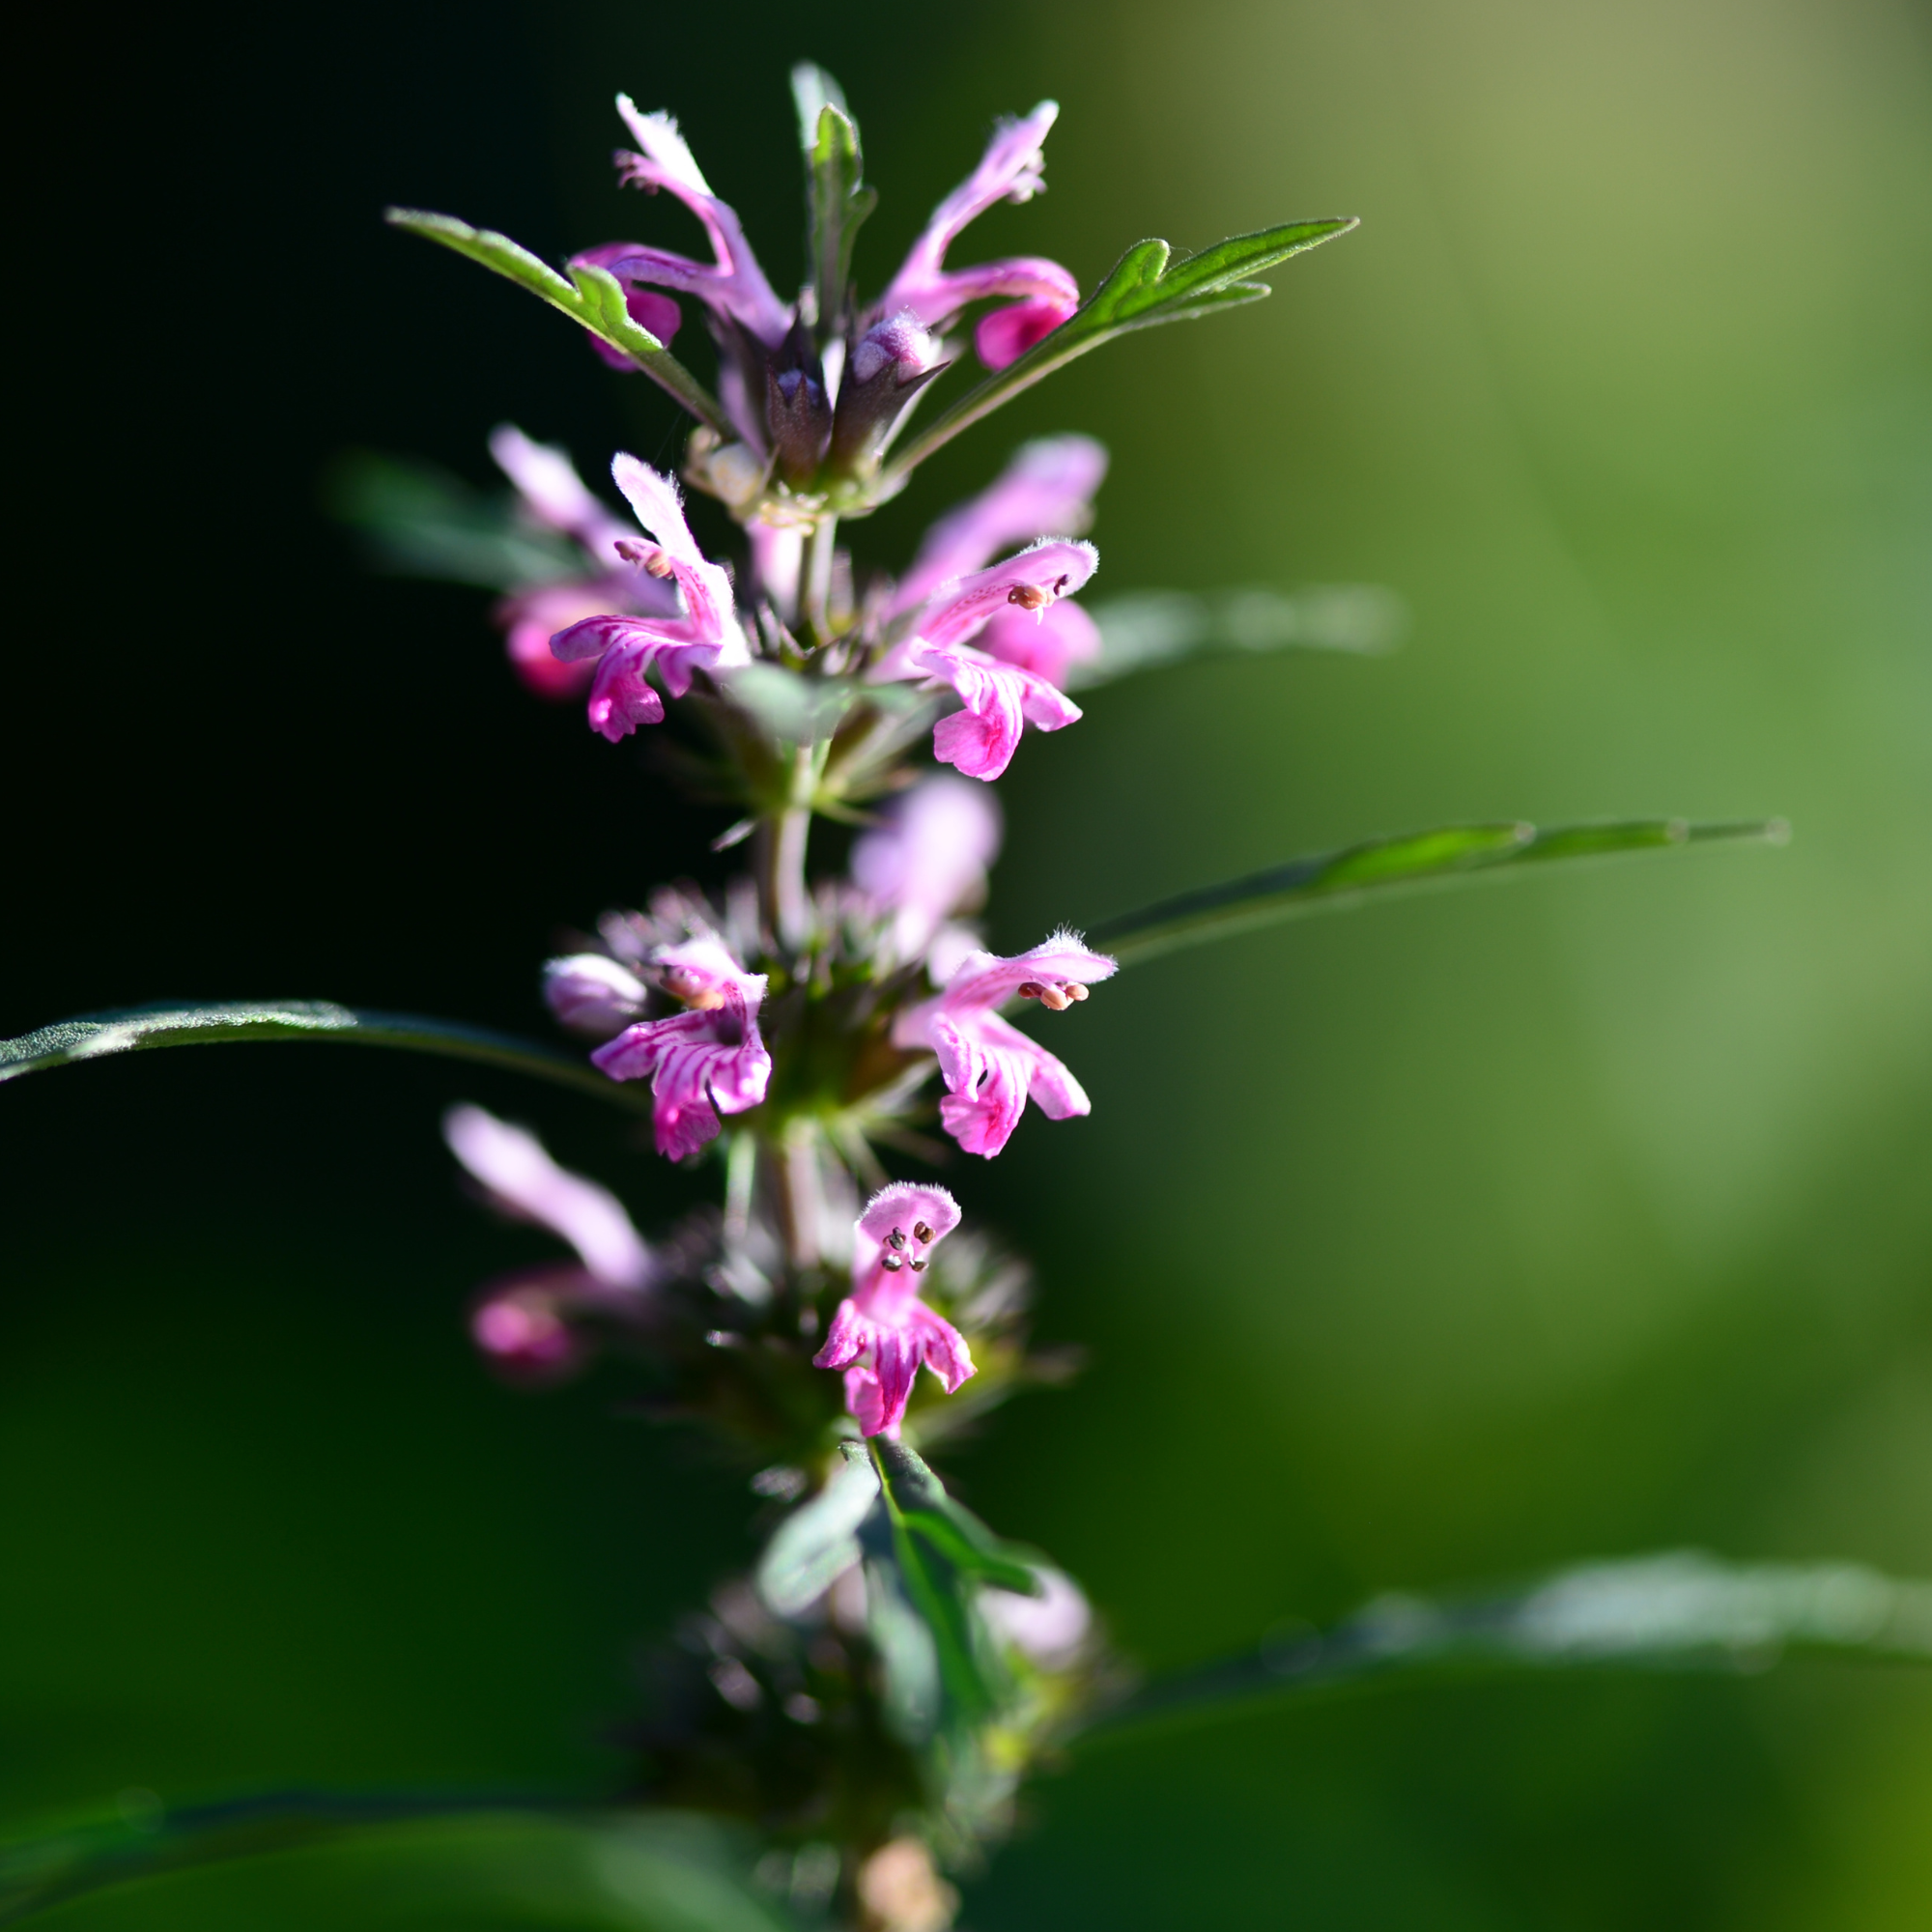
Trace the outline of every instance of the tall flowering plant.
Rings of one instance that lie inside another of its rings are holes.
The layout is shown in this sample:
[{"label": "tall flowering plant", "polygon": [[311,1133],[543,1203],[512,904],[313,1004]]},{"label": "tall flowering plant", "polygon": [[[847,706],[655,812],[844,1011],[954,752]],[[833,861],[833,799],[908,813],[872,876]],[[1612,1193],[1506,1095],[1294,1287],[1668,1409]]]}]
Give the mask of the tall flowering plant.
[{"label": "tall flowering plant", "polygon": [[[1036,733],[1080,723],[1070,690],[1212,639],[1196,610],[1163,639],[1096,620],[1082,600],[1102,559],[1086,535],[1107,459],[1096,441],[1069,433],[1022,445],[975,497],[943,511],[896,576],[859,562],[841,541],[849,526],[911,486],[926,457],[1072,359],[1124,333],[1260,300],[1261,275],[1353,227],[1346,217],[1293,221],[1177,260],[1161,241],[1141,241],[1086,295],[1061,264],[1032,256],[960,266],[977,216],[1040,192],[1053,102],[1005,124],[874,296],[853,279],[854,239],[871,207],[857,124],[830,76],[808,65],[794,74],[808,188],[809,272],[785,299],[668,116],[618,97],[620,185],[679,200],[702,224],[709,260],[622,240],[587,246],[558,271],[503,236],[443,215],[396,209],[388,218],[520,284],[570,318],[610,366],[659,383],[695,419],[677,473],[617,452],[607,498],[560,452],[504,426],[490,446],[516,492],[509,516],[485,528],[389,508],[425,567],[494,583],[510,659],[535,692],[583,708],[586,759],[679,712],[709,746],[701,781],[738,811],[717,844],[749,860],[717,893],[669,885],[542,967],[543,995],[568,1051],[449,1023],[311,1003],[156,1009],[69,1022],[0,1049],[7,1074],[147,1046],[254,1038],[361,1040],[483,1061],[580,1089],[648,1116],[657,1155],[717,1176],[716,1205],[646,1236],[611,1190],[558,1166],[528,1130],[461,1103],[442,1122],[451,1154],[489,1203],[557,1236],[557,1259],[483,1285],[469,1316],[474,1346],[507,1378],[554,1381],[603,1350],[630,1360],[653,1413],[710,1433],[745,1468],[766,1540],[751,1574],[724,1581],[656,1658],[651,1697],[633,1729],[636,1802],[738,1817],[759,1836],[763,1882],[799,1908],[902,1932],[948,1923],[955,1869],[1006,1828],[1019,1782],[1128,1684],[1078,1585],[1041,1553],[1006,1543],[952,1497],[924,1456],[1016,1389],[1065,1376],[1067,1363],[1028,1348],[1026,1269],[975,1216],[977,1163],[1009,1157],[1027,1111],[1063,1122],[1093,1108],[1075,1071],[1082,1013],[1125,964],[1360,895],[1586,855],[1774,832],[1768,825],[1459,825],[1305,859],[1001,956],[975,926],[1003,831],[994,786]],[[721,503],[740,531],[728,554],[709,554],[686,515],[692,494]],[[842,874],[813,866],[818,819],[856,828]],[[702,328],[716,353],[709,384],[672,352]],[[1344,1633],[1331,1664],[1400,1650]]]}]

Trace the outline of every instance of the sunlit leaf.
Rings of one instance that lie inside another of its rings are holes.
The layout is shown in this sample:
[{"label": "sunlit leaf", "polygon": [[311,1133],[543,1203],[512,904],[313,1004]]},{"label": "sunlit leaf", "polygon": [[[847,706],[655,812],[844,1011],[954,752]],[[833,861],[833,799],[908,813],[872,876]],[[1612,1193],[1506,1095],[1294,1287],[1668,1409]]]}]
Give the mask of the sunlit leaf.
[{"label": "sunlit leaf", "polygon": [[1289,594],[1263,587],[1236,588],[1209,595],[1153,590],[1135,592],[1084,605],[1101,632],[1101,656],[1070,667],[1065,688],[1079,691],[1209,651],[1262,653],[1293,648],[1373,655],[1394,650],[1407,630],[1407,607],[1396,592],[1378,584],[1312,585]]},{"label": "sunlit leaf", "polygon": [[883,1435],[871,1438],[870,1451],[880,1481],[881,1510],[863,1523],[859,1538],[867,1552],[867,1606],[871,1635],[886,1664],[889,1708],[909,1742],[922,1742],[936,1731],[971,1726],[992,1717],[1008,1691],[1005,1676],[978,1608],[978,1591],[988,1585],[1037,1595],[1041,1587],[1029,1553],[1003,1543],[952,1499],[920,1457],[901,1443]]},{"label": "sunlit leaf", "polygon": [[60,1022],[0,1044],[0,1082],[48,1068],[131,1052],[250,1041],[334,1042],[399,1049],[487,1065],[562,1085],[635,1111],[649,1111],[651,1094],[641,1088],[610,1080],[583,1062],[518,1037],[459,1022],[354,1009],[327,1002],[294,1001],[156,1006],[90,1015]]},{"label": "sunlit leaf", "polygon": [[1102,923],[1087,936],[1125,964],[1145,960],[1176,949],[1244,932],[1318,910],[1352,903],[1367,895],[1488,877],[1538,863],[1723,841],[1785,842],[1789,829],[1779,820],[1702,824],[1653,818],[1541,830],[1522,821],[1459,826],[1368,841],[1331,853],[1297,860]]},{"label": "sunlit leaf", "polygon": [[1262,298],[1270,293],[1268,285],[1247,279],[1356,226],[1358,217],[1330,217],[1297,222],[1228,240],[1197,254],[1172,262],[1170,245],[1161,240],[1146,240],[1131,247],[1075,314],[1002,371],[998,371],[908,441],[888,468],[880,495],[891,496],[917,466],[952,438],[1034,384],[1104,342],[1134,329],[1191,318]]},{"label": "sunlit leaf", "polygon": [[853,244],[859,227],[876,206],[877,192],[863,184],[863,159],[859,128],[834,77],[810,62],[793,68],[791,78],[808,175],[809,250],[820,316],[829,323],[840,313],[848,291]]},{"label": "sunlit leaf", "polygon": [[574,320],[631,359],[696,416],[722,434],[731,434],[720,404],[663,344],[630,318],[622,286],[603,268],[573,266],[567,278],[510,238],[441,213],[391,207],[384,217],[392,225],[436,242],[511,280]]},{"label": "sunlit leaf", "polygon": [[1098,1728],[1111,1729],[1150,1719],[1237,1712],[1262,1701],[1366,1679],[1389,1680],[1444,1669],[1556,1668],[1587,1666],[1760,1668],[1788,1652],[1831,1653],[1932,1663],[1932,1582],[1896,1580],[1857,1564],[1735,1566],[1699,1551],[1674,1551],[1573,1567],[1519,1590],[1437,1601],[1404,1595],[1383,1596],[1328,1632],[1306,1626],[1279,1631],[1247,1656],[1149,1686]]}]

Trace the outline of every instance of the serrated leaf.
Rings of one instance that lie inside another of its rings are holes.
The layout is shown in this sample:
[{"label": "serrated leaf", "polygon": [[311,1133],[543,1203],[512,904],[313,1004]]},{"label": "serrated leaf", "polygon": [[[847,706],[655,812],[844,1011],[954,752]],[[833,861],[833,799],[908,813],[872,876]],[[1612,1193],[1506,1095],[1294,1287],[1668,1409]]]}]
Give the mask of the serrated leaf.
[{"label": "serrated leaf", "polygon": [[850,266],[856,231],[876,206],[876,192],[863,184],[863,158],[859,129],[835,78],[811,63],[802,63],[793,69],[791,77],[808,176],[808,253],[821,322],[830,327],[844,306],[850,283]]},{"label": "serrated leaf", "polygon": [[1102,923],[1089,933],[1090,942],[1110,952],[1123,964],[1146,960],[1182,947],[1244,932],[1321,909],[1352,903],[1372,894],[1417,889],[1492,875],[1529,864],[1732,840],[1783,843],[1789,829],[1779,820],[1692,825],[1681,820],[1649,819],[1540,830],[1522,822],[1463,825],[1369,841],[1332,853],[1298,860]]},{"label": "serrated leaf", "polygon": [[1269,295],[1269,286],[1247,279],[1358,225],[1357,216],[1304,220],[1228,240],[1174,263],[1168,242],[1153,238],[1132,245],[1075,314],[1002,371],[998,371],[912,439],[893,461],[880,482],[880,501],[902,487],[911,470],[952,438],[1034,384],[1104,342],[1133,329],[1200,317],[1214,309],[1242,305]]},{"label": "serrated leaf", "polygon": [[333,1042],[406,1050],[497,1066],[571,1088],[633,1111],[650,1111],[649,1092],[609,1079],[584,1063],[533,1042],[461,1022],[353,1009],[328,1002],[291,1001],[161,1005],[82,1016],[0,1043],[0,1082],[45,1069],[131,1052],[251,1041]]},{"label": "serrated leaf", "polygon": [[863,1559],[858,1531],[867,1519],[880,1508],[880,1481],[876,1470],[865,1456],[848,1458],[820,1492],[797,1508],[778,1526],[755,1571],[756,1590],[773,1615],[788,1618],[802,1615],[841,1576]]},{"label": "serrated leaf", "polygon": [[1288,594],[1256,585],[1206,595],[1175,591],[1140,590],[1084,605],[1099,629],[1103,645],[1099,657],[1070,666],[1066,685],[1068,691],[1089,689],[1209,651],[1260,653],[1293,648],[1377,656],[1396,648],[1407,629],[1407,607],[1396,591],[1375,584],[1311,585]]},{"label": "serrated leaf", "polygon": [[606,269],[572,267],[568,279],[509,237],[440,213],[391,207],[384,217],[392,225],[434,241],[515,282],[627,355],[700,420],[725,436],[733,434],[719,403],[660,341],[630,318],[621,287]]},{"label": "serrated leaf", "polygon": [[1178,1715],[1236,1713],[1259,1702],[1366,1678],[1391,1679],[1449,1668],[1672,1667],[1759,1667],[1790,1649],[1932,1663],[1932,1582],[1896,1580],[1856,1564],[1734,1566],[1693,1549],[1576,1566],[1519,1589],[1435,1601],[1407,1595],[1384,1595],[1326,1633],[1307,1627],[1276,1633],[1253,1653],[1148,1687],[1106,1726]]}]

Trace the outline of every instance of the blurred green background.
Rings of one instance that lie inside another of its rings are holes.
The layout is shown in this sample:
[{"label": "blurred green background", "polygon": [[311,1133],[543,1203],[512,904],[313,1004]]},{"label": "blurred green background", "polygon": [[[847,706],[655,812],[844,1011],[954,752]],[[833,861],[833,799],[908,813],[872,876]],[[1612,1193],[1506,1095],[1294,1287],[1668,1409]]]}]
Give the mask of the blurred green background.
[{"label": "blurred green background", "polygon": [[[442,206],[554,254],[620,233],[688,244],[678,213],[610,188],[611,92],[671,107],[783,284],[800,229],[785,68],[811,54],[845,80],[884,198],[859,257],[874,287],[998,113],[1059,98],[1045,200],[989,216],[961,259],[1025,248],[1094,277],[1145,233],[1189,247],[1298,214],[1359,213],[1362,231],[1279,271],[1272,301],[1097,354],[956,445],[854,542],[883,563],[1027,434],[1080,427],[1112,446],[1096,590],[1368,580],[1397,586],[1416,618],[1399,656],[1215,660],[1094,693],[1080,727],[1024,745],[992,921],[1002,948],[1301,851],[1451,818],[1787,814],[1792,847],[1684,854],[1312,922],[1137,968],[1055,1034],[1096,1103],[1085,1123],[1025,1122],[1005,1160],[949,1180],[1040,1264],[1040,1334],[1092,1350],[1076,1387],[1017,1406],[946,1465],[977,1511],[1065,1562],[1146,1668],[1179,1667],[1392,1587],[1430,1588],[1664,1546],[1932,1570],[1932,17],[1894,0],[985,7],[939,18],[603,5],[398,5],[304,19],[206,14],[52,67],[39,242],[99,268],[108,298],[43,324],[22,444],[35,480],[17,551],[13,908],[0,1032],[142,997],[317,994],[537,1029],[534,967],[553,930],[707,861],[714,821],[514,689],[471,594],[369,580],[311,506],[326,460],[351,442],[425,453],[483,481],[481,435],[503,414],[579,453],[674,451],[668,406],[600,368],[537,306],[374,223],[384,199]],[[620,1414],[621,1375],[535,1398],[491,1384],[460,1332],[473,1283],[544,1248],[469,1211],[434,1139],[438,1108],[461,1094],[512,1110],[659,1218],[694,1184],[620,1149],[582,1104],[436,1067],[262,1051],[102,1065],[9,1090],[0,1442],[0,1816],[293,1785],[599,1791],[616,1776],[628,1652],[748,1553],[743,1493],[690,1448]],[[1023,1833],[966,1891],[971,1926],[1921,1927],[1932,1915],[1932,1680],[1811,1662],[1747,1679],[1598,1677],[1439,1686],[1094,1745],[1029,1795]],[[131,1925],[381,1921],[272,1867],[68,1912],[66,1923]]]}]

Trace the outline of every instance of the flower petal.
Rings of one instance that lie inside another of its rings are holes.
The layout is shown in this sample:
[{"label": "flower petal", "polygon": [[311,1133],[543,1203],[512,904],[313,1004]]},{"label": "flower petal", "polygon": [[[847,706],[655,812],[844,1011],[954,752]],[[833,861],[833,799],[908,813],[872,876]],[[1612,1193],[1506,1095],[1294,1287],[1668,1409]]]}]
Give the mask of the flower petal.
[{"label": "flower petal", "polygon": [[898,583],[887,612],[896,617],[920,607],[944,583],[986,565],[1004,547],[1047,536],[1078,536],[1092,522],[1091,500],[1105,475],[1109,458],[1102,444],[1079,434],[1037,440],[1022,445],[989,487],[931,526],[911,567]]},{"label": "flower petal", "polygon": [[605,1187],[557,1166],[534,1135],[473,1105],[459,1105],[446,1112],[442,1124],[445,1141],[466,1169],[507,1209],[551,1229],[575,1247],[589,1272],[611,1287],[640,1288],[650,1273],[648,1252],[622,1206]]}]

